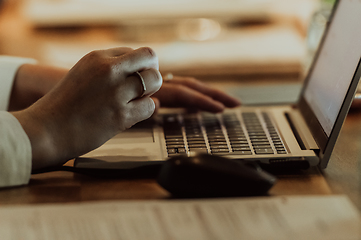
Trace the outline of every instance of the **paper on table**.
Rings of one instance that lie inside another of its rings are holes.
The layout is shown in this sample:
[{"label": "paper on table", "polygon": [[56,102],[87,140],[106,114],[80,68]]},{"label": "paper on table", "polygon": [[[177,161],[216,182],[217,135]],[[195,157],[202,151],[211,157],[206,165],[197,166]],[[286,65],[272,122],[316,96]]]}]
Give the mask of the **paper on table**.
[{"label": "paper on table", "polygon": [[14,240],[71,239],[81,240],[102,239],[125,239],[140,240],[193,239],[201,240],[206,239],[257,239],[298,240],[302,239],[313,240],[357,240],[360,236],[360,217],[357,211],[345,196],[305,196],[254,198],[210,200],[138,201],[129,202],[117,201],[91,203],[1,207],[0,212],[0,235],[2,240],[10,239]]}]

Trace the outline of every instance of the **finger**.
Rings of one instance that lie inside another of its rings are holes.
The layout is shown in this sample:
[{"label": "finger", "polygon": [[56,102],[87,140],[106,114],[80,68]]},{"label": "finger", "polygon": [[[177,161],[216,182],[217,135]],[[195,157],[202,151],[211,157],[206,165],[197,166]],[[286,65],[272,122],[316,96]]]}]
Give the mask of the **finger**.
[{"label": "finger", "polygon": [[114,57],[121,56],[132,51],[135,51],[131,48],[127,47],[118,47],[114,48],[110,48],[105,50],[102,50],[106,55],[110,57]]},{"label": "finger", "polygon": [[160,102],[158,98],[152,97],[152,99],[155,104],[155,109],[154,114],[156,114],[159,110],[161,106]]},{"label": "finger", "polygon": [[134,73],[134,72],[141,71],[152,68],[158,70],[159,70],[158,59],[155,53],[152,49],[147,47],[143,47],[127,53],[121,56],[117,59],[118,63],[117,65],[120,71],[126,76],[128,76]]},{"label": "finger", "polygon": [[127,104],[130,110],[129,115],[132,117],[128,119],[128,128],[135,124],[136,123],[144,120],[147,119],[153,115],[155,110],[155,104],[152,98],[148,97],[144,97],[144,98],[137,99]]},{"label": "finger", "polygon": [[[165,85],[165,83],[162,87],[163,94],[165,92],[162,97],[162,105],[169,107],[179,107],[192,108],[196,108],[200,110],[212,112],[222,112],[225,108],[224,104],[218,101],[191,88],[181,85],[177,84]],[[167,88],[171,88],[173,90],[167,90]]]},{"label": "finger", "polygon": [[217,89],[208,86],[202,82],[199,81],[192,78],[186,78],[178,79],[176,78],[166,83],[173,84],[181,84],[190,88],[206,95],[222,103],[227,107],[235,107],[240,105],[241,103],[239,100]]},{"label": "finger", "polygon": [[[141,72],[138,72],[138,74],[133,74],[128,77],[127,78],[125,84],[124,89],[127,89],[128,98],[128,101],[144,96],[149,96],[153,94],[160,89],[160,88],[162,84],[162,79],[161,75],[158,70],[154,69],[149,69]],[[144,87],[143,85],[144,82]],[[145,86],[145,91],[144,89]]]}]

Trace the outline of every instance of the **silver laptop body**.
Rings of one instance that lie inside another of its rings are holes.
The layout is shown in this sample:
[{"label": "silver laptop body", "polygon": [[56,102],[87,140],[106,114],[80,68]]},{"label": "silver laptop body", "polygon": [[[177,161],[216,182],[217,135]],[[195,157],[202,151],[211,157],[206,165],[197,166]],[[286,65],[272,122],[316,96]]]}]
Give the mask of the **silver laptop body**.
[{"label": "silver laptop body", "polygon": [[[169,109],[163,110],[152,119],[139,124],[132,128],[116,136],[99,148],[83,156],[98,159],[107,162],[132,161],[162,161],[172,156],[180,154],[191,155],[198,152],[205,152],[237,159],[253,159],[273,165],[293,165],[297,168],[307,168],[311,166],[326,168],[336,141],[353,99],[361,74],[360,66],[361,48],[361,2],[352,0],[341,0],[336,3],[328,25],[313,63],[304,82],[303,90],[296,105],[283,106],[243,107],[226,110],[223,114],[189,113],[180,109]],[[98,162],[77,161],[79,167],[101,167]],[[191,140],[185,138],[187,134],[191,134]],[[253,119],[260,122],[252,123]],[[237,121],[242,124],[237,126]]]}]

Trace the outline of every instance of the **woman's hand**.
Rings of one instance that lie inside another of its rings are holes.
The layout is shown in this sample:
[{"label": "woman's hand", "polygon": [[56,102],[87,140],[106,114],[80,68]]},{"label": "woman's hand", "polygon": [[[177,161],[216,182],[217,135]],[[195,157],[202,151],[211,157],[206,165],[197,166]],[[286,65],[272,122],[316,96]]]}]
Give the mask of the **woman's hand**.
[{"label": "woman's hand", "polygon": [[[149,48],[142,48],[135,50],[120,48],[92,52],[81,59],[51,91],[27,109],[13,113],[22,125],[30,140],[32,146],[33,162],[33,169],[62,164],[70,159],[86,153],[98,147],[113,136],[138,122],[148,118],[152,115],[156,107],[150,96],[160,88],[162,83],[162,78],[158,70],[158,60],[153,50]],[[144,93],[140,77],[134,72],[139,72],[144,80],[146,87],[143,97],[139,97]]]},{"label": "woman's hand", "polygon": [[187,77],[174,77],[170,80],[165,80],[162,86],[159,91],[154,94],[153,97],[158,99],[160,106],[165,107],[182,107],[195,109],[212,112],[221,112],[227,107],[235,107],[241,105],[240,101],[219,90],[206,85],[206,84],[193,78]]}]

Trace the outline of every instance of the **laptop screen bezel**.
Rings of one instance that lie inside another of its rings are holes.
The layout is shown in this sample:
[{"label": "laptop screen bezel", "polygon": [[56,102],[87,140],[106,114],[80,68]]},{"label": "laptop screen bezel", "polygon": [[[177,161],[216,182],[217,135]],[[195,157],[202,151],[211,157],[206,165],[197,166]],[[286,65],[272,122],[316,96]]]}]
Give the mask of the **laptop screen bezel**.
[{"label": "laptop screen bezel", "polygon": [[[343,123],[346,117],[350,107],[357,88],[358,84],[361,74],[360,59],[357,66],[349,87],[333,127],[329,136],[328,137],[312,109],[309,105],[305,98],[305,91],[312,75],[312,72],[319,56],[321,50],[323,46],[324,41],[327,36],[330,24],[327,24],[323,37],[321,41],[318,49],[316,53],[309,71],[305,79],[305,82],[297,105],[315,140],[320,150],[319,155],[320,161],[319,166],[325,169],[329,161],[330,157]],[[338,0],[334,6],[332,13],[330,17],[331,23],[338,6]]]}]

